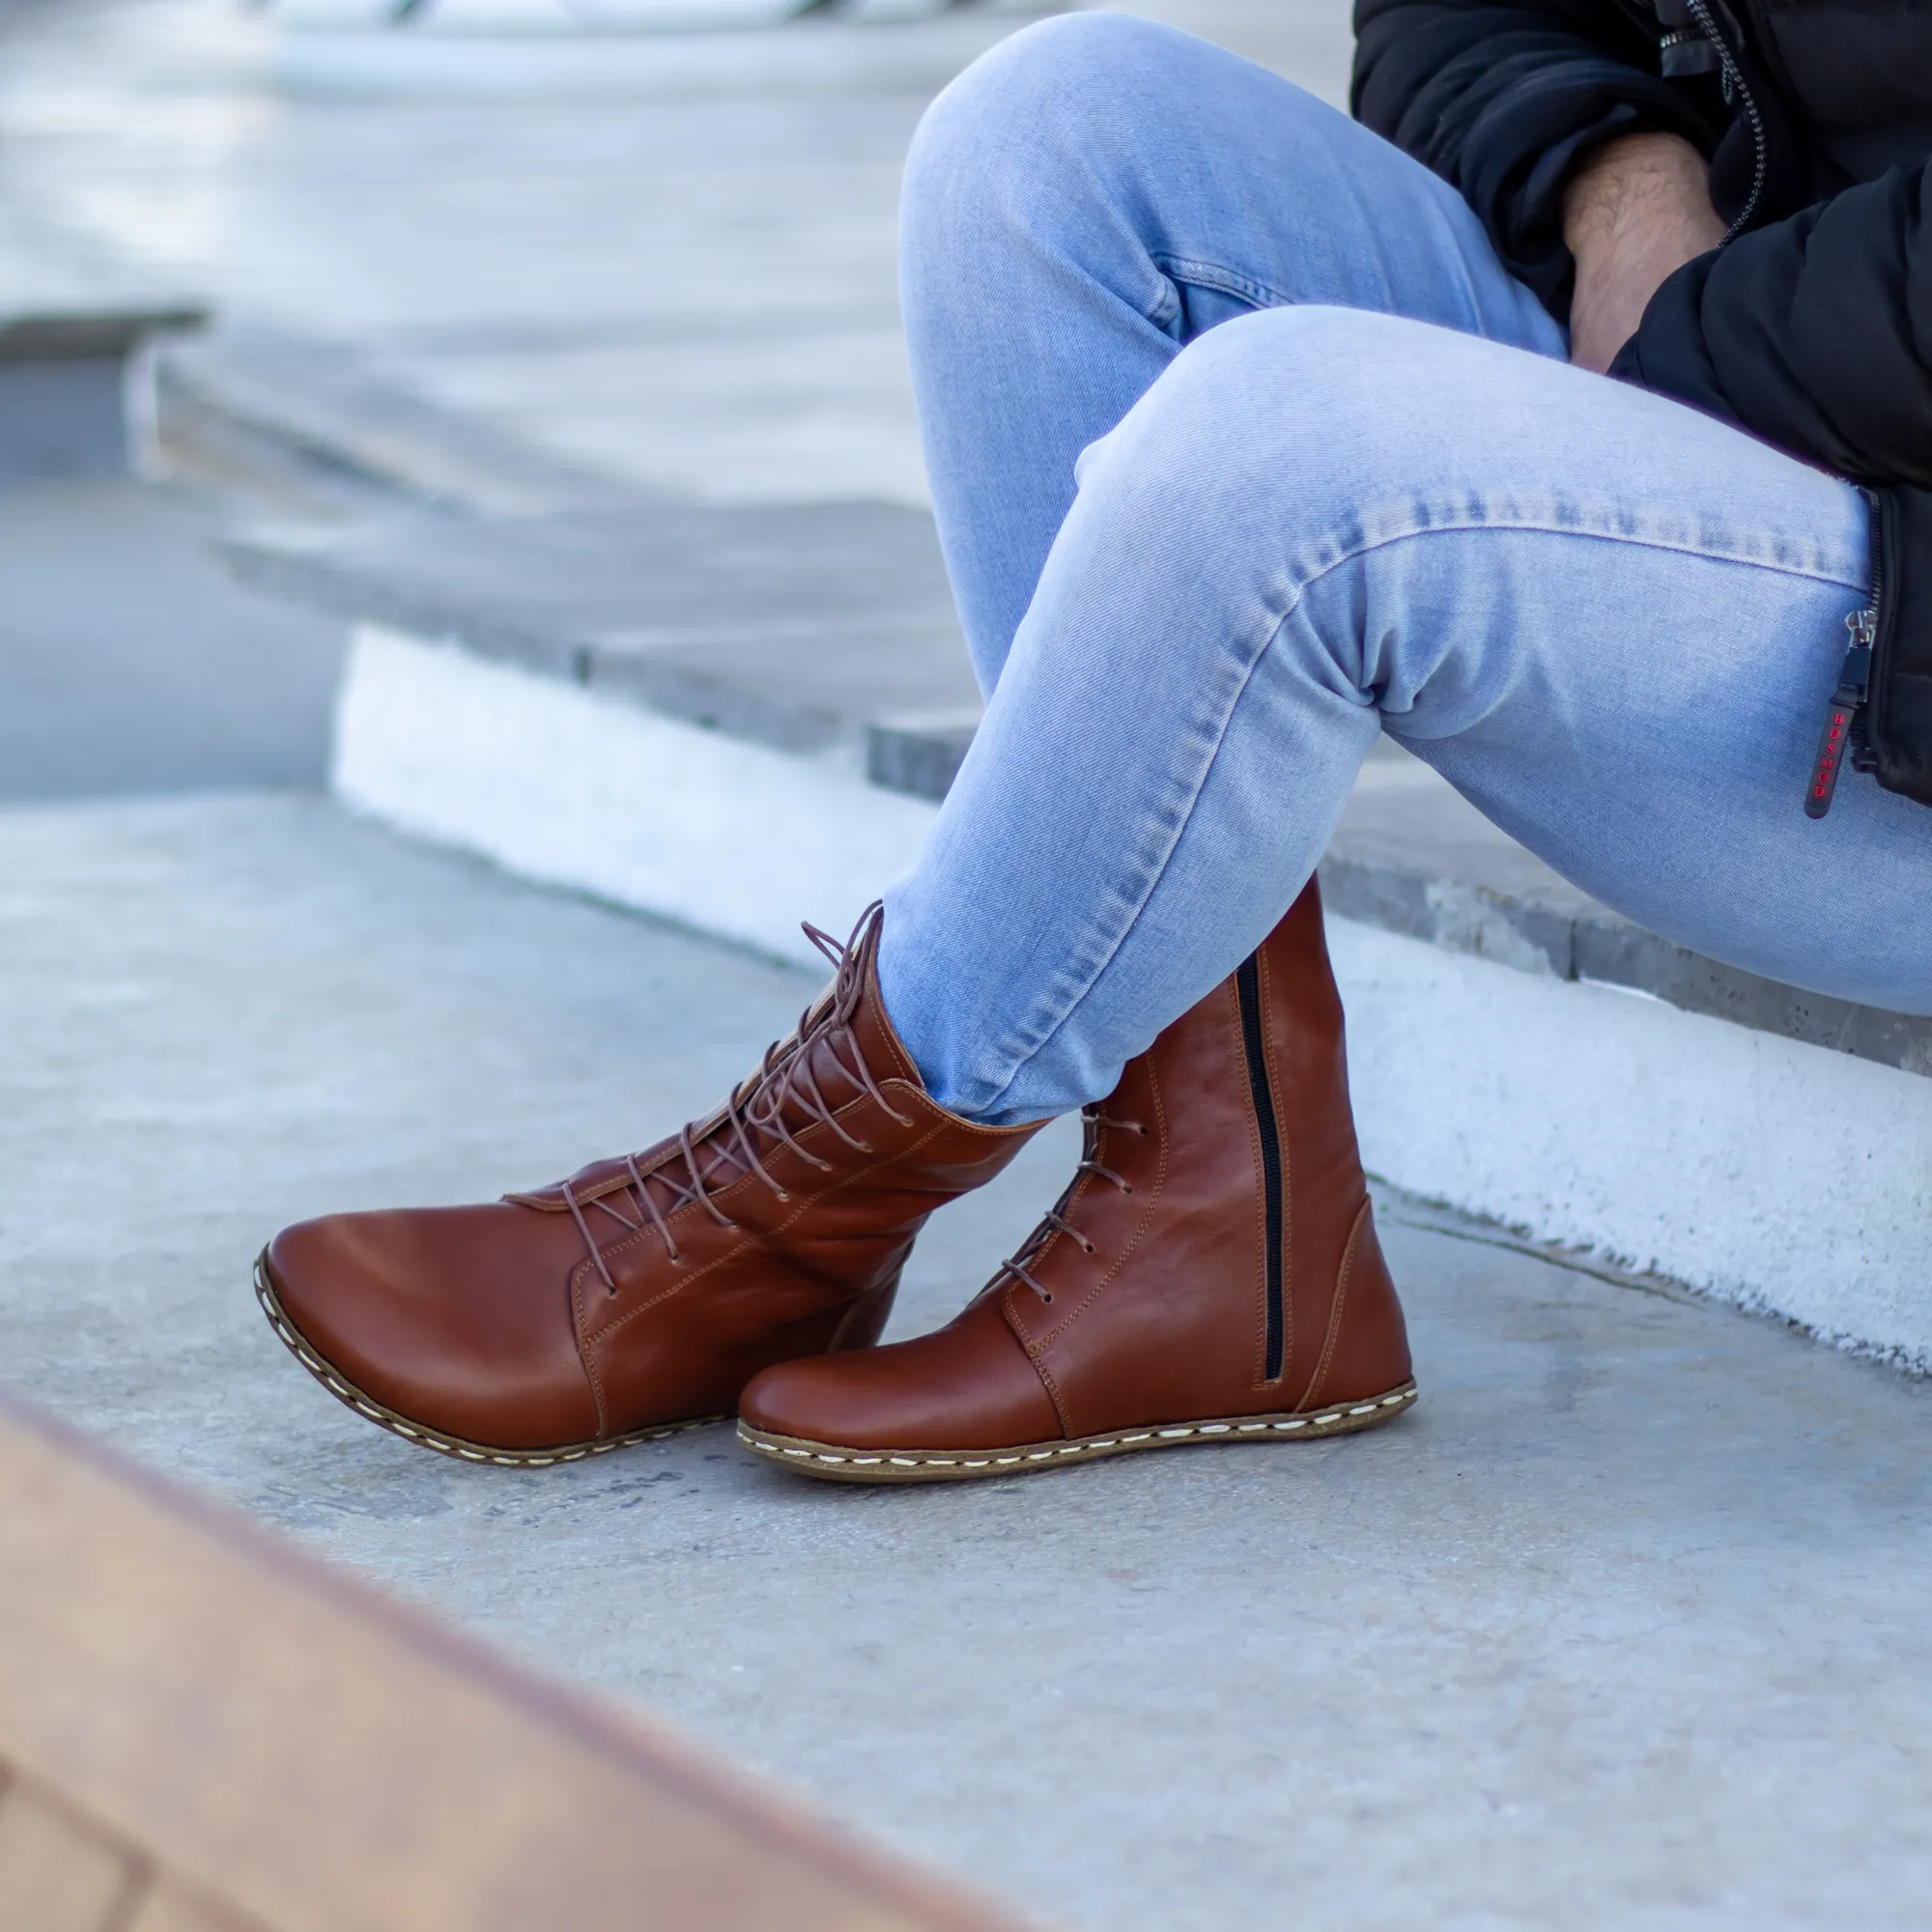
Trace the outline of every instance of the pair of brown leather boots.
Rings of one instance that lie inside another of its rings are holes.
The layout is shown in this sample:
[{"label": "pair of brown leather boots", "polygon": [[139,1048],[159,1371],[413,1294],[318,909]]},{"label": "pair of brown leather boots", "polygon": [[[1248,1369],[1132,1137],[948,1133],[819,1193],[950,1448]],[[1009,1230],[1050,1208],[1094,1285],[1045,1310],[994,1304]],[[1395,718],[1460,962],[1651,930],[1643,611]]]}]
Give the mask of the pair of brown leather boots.
[{"label": "pair of brown leather boots", "polygon": [[736,1413],[746,1447],[802,1474],[855,1482],[929,1481],[1019,1473],[1140,1449],[1202,1442],[1283,1440],[1339,1434],[1392,1419],[1415,1399],[1403,1316],[1378,1247],[1349,1102],[1340,1007],[1313,883],[1259,952],[1126,1066],[1113,1094],[1085,1111],[1085,1150],[1071,1182],[1021,1249],[950,1326],[913,1341],[875,1349],[916,1234],[934,1208],[996,1176],[1035,1129],[977,1126],[935,1104],[890,1024],[876,982],[877,908],[841,949],[818,936],[838,966],[834,985],[717,1112],[644,1152],[597,1163],[557,1185],[481,1207],[337,1215],[285,1230],[257,1264],[258,1295],[283,1342],[343,1402],[414,1442],[471,1461],[534,1466],[574,1461]]}]

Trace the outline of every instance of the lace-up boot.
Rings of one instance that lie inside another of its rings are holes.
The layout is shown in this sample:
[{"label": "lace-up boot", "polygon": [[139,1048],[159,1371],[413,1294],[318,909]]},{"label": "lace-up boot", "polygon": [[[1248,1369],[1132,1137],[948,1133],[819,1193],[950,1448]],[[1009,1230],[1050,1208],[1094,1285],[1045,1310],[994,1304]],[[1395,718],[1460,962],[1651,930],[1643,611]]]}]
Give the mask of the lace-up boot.
[{"label": "lace-up boot", "polygon": [[301,1224],[278,1235],[257,1264],[257,1294],[281,1338],[328,1388],[369,1419],[426,1446],[469,1460],[539,1464],[575,1460],[729,1414],[752,1376],[787,1358],[868,1348],[882,1329],[917,1231],[935,1208],[994,1177],[1035,1129],[975,1126],[932,1102],[888,1020],[874,969],[881,916],[873,907],[844,948],[807,927],[838,967],[834,985],[717,1112],[643,1152],[602,1161],[554,1185],[476,1207],[340,1215]]},{"label": "lace-up boot", "polygon": [[1399,1415],[1415,1397],[1403,1316],[1378,1243],[1347,1091],[1341,1001],[1328,963],[1319,894],[1313,883],[1259,952],[1126,1066],[1113,1095],[1085,1114],[1085,1153],[1064,1196],[973,1304],[945,1330],[863,1355],[781,1365],[758,1377],[741,1399],[739,1437],[754,1453],[807,1475],[860,1482],[952,1480],[1022,1473],[1131,1451],[1193,1443],[1303,1440],[1371,1427]]}]

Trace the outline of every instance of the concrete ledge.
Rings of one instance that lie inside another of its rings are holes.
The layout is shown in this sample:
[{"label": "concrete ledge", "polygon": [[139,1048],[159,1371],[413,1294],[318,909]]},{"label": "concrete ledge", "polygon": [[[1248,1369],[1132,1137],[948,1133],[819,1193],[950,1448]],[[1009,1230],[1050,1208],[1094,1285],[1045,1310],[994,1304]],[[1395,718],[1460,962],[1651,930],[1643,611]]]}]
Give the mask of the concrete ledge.
[{"label": "concrete ledge", "polygon": [[178,469],[239,484],[253,494],[328,516],[390,514],[425,504],[480,516],[522,517],[623,498],[634,502],[639,493],[585,467],[539,452],[471,418],[446,411],[384,378],[355,349],[249,325],[164,344],[155,357],[155,429],[163,459]]},{"label": "concrete ledge", "polygon": [[[422,511],[330,532],[264,533],[229,544],[230,562],[245,582],[337,614],[362,630],[350,668],[340,752],[362,805],[385,811],[382,766],[416,744],[406,787],[411,813],[432,812],[445,838],[476,802],[473,768],[430,694],[437,682],[480,731],[487,688],[513,728],[519,709],[569,689],[637,731],[677,724],[713,739],[704,759],[721,781],[740,763],[761,798],[783,768],[813,788],[833,775],[906,825],[883,795],[938,803],[969,748],[980,710],[929,516],[898,505],[861,502],[721,508],[640,499],[491,521]],[[1696,1013],[1916,1074],[1932,1073],[1932,1019],[1882,1012],[1767,980],[1648,933],[1577,890],[1488,821],[1425,766],[1385,740],[1366,768],[1321,868],[1329,907],[1342,916],[1535,976],[1614,985]],[[667,787],[642,771],[606,781],[647,816]],[[451,760],[449,807],[430,807],[432,745]],[[754,748],[792,755],[795,766],[770,769],[739,756]],[[527,684],[472,675],[483,665],[525,674]],[[716,929],[753,937],[742,910]],[[511,737],[490,730],[491,756],[509,756]],[[706,923],[681,890],[677,916]],[[535,781],[542,759],[514,760]]]},{"label": "concrete ledge", "polygon": [[136,393],[137,351],[156,333],[198,327],[207,319],[203,305],[173,292],[157,289],[118,265],[99,260],[73,240],[29,229],[16,219],[0,219],[0,479],[112,473],[128,469],[145,406]]},{"label": "concrete ledge", "polygon": [[799,929],[804,919],[842,932],[879,890],[914,864],[937,808],[874,787],[848,758],[810,758],[661,715],[451,646],[361,624],[354,629],[340,702],[331,783],[346,803],[403,830],[488,857],[515,872],[677,920],[815,969],[824,961]]},{"label": "concrete ledge", "polygon": [[[926,519],[880,504],[731,511],[642,504],[489,525],[422,517],[331,540],[255,539],[235,553],[248,580],[339,612],[353,627],[335,747],[334,787],[346,802],[403,830],[481,853],[517,872],[647,910],[815,967],[800,920],[837,928],[912,865],[972,735],[977,707]],[[1823,1335],[1931,1370],[1932,1020],[1874,1011],[1765,981],[1650,935],[1578,892],[1481,817],[1430,770],[1386,741],[1369,761],[1321,868],[1345,994],[1365,1145],[1377,1173],[1401,1188],[1803,1323]]]},{"label": "concrete ledge", "polygon": [[1429,769],[1384,746],[1384,757],[1368,766],[1321,870],[1328,908],[1358,922],[1543,977],[1593,982],[1641,993],[1682,1009],[1920,1075],[1932,1074],[1932,1019],[1895,1014],[1791,987],[1690,952],[1638,926],[1577,889],[1494,826]]},{"label": "concrete ledge", "polygon": [[1349,1011],[1350,1070],[1367,1160],[1374,1171],[1414,1193],[1489,1216],[1542,1240],[1567,1243],[1617,1267],[1659,1274],[1925,1373],[1932,1355],[1932,1081],[1608,987],[1508,971],[1469,953],[1331,916],[1330,939]]},{"label": "concrete ledge", "polygon": [[229,559],[243,582],[345,617],[422,639],[452,639],[476,657],[576,685],[599,696],[771,748],[811,755],[838,752],[891,785],[937,800],[951,781],[980,709],[929,515],[896,505],[867,502],[714,508],[644,500],[487,523],[427,513],[380,521],[344,533],[267,534],[229,545]]}]

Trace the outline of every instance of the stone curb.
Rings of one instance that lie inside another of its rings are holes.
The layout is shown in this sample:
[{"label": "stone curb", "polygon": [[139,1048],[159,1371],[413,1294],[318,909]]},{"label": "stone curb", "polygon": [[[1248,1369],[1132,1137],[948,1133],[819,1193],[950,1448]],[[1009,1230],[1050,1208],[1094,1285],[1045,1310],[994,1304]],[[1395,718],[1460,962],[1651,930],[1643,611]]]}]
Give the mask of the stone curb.
[{"label": "stone curb", "polygon": [[[498,522],[419,511],[339,531],[262,532],[227,544],[229,561],[245,582],[384,633],[441,644],[721,737],[838,766],[870,787],[935,804],[944,798],[971,744],[979,709],[928,515],[881,502],[713,508],[639,497]],[[1543,977],[1618,986],[1690,1012],[1921,1075],[1932,1074],[1932,1020],[1889,1013],[1781,984],[1690,952],[1624,919],[1575,888],[1480,815],[1430,771],[1386,741],[1366,771],[1321,869],[1331,910],[1359,923]]]},{"label": "stone curb", "polygon": [[1921,1075],[1932,1075],[1932,1018],[1901,1015],[1802,990],[1704,956],[1647,930],[1585,895],[1491,824],[1433,774],[1370,766],[1321,867],[1325,898],[1332,911],[1366,924],[1545,977],[1601,984],[1645,995],[1690,1012]]}]

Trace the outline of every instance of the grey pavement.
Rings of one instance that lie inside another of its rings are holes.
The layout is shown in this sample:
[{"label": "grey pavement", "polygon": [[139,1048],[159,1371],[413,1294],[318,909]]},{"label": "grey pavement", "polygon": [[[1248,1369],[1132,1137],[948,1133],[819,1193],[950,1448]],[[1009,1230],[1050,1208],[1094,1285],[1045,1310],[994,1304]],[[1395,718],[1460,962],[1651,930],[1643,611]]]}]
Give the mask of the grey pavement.
[{"label": "grey pavement", "polygon": [[[812,1488],[746,1462],[719,1430],[558,1472],[485,1471],[438,1460],[361,1424],[287,1358],[253,1309],[247,1263],[277,1223],[327,1208],[474,1197],[548,1178],[708,1106],[810,996],[809,979],[725,948],[400,844],[311,799],[262,796],[14,808],[0,822],[0,1360],[6,1380],[128,1449],[561,1673],[649,1705],[862,1826],[1064,1922],[1092,1926],[1909,1926],[1932,1910],[1926,1613],[1932,1573],[1925,1387],[1723,1310],[1561,1266],[1491,1231],[1385,1197],[1388,1247],[1410,1304],[1424,1402],[1378,1435],[1325,1444],[1201,1450],[967,1489],[872,1492]],[[1056,1131],[991,1191],[946,1213],[919,1248],[899,1328],[927,1326],[956,1307],[1056,1189],[1071,1150]]]},{"label": "grey pavement", "polygon": [[[960,16],[892,26],[799,25],[769,36],[698,36],[712,78],[705,89],[603,97],[305,90],[277,80],[274,20],[228,0],[70,0],[60,9],[29,9],[0,45],[0,137],[9,197],[39,218],[214,302],[222,329],[182,355],[207,384],[244,392],[252,408],[279,384],[294,414],[313,419],[300,350],[339,396],[338,439],[388,442],[392,411],[440,411],[462,427],[466,451],[486,434],[566,471],[723,502],[925,498],[896,306],[895,214],[901,157],[927,97],[973,53],[1022,20]],[[1332,100],[1346,91],[1349,0],[1150,0],[1143,7],[1271,64]],[[901,52],[829,86],[797,52],[822,33]]]},{"label": "grey pavement", "polygon": [[342,647],[340,628],[310,612],[242,590],[213,553],[213,541],[237,519],[235,506],[196,491],[111,478],[0,487],[0,802],[238,786],[320,785],[326,770],[331,711]]}]

